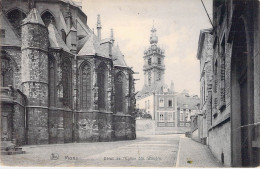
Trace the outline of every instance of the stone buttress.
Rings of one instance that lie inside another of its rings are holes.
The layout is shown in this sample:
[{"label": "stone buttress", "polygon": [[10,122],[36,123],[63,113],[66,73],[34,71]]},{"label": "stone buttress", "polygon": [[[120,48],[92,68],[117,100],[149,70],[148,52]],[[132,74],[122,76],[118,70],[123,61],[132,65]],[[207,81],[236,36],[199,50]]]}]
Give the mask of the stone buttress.
[{"label": "stone buttress", "polygon": [[21,70],[21,80],[23,93],[27,96],[27,119],[27,144],[49,144],[48,123],[48,48],[49,44],[48,35],[48,31],[41,18],[37,10],[38,9],[33,8],[28,15],[24,20],[22,24],[22,47]]}]

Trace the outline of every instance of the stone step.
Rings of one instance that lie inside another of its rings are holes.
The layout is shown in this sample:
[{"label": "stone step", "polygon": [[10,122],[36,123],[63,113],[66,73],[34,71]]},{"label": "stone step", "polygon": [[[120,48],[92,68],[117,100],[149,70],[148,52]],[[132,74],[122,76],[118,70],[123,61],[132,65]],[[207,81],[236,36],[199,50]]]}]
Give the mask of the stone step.
[{"label": "stone step", "polygon": [[1,151],[1,155],[10,155],[21,154],[25,154],[25,151],[20,150],[18,151]]}]

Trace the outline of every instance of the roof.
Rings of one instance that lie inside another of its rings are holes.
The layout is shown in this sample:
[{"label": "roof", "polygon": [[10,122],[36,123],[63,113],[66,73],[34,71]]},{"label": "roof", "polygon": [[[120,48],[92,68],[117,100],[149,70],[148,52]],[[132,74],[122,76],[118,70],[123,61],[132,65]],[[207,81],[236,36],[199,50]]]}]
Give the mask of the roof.
[{"label": "roof", "polygon": [[103,51],[97,36],[92,33],[88,39],[86,37],[86,39],[84,38],[86,41],[82,48],[79,52],[78,54],[79,56],[90,55],[96,55],[109,58],[109,55]]},{"label": "roof", "polygon": [[67,46],[58,32],[55,26],[51,23],[50,23],[48,27],[49,34],[48,37],[49,35],[50,47],[53,48],[57,48],[61,49],[60,48],[64,50],[65,51],[70,52],[69,48]]},{"label": "roof", "polygon": [[78,43],[77,49],[77,53],[79,53],[79,52],[83,47],[89,38],[89,36],[85,36],[85,37],[79,40]]},{"label": "roof", "polygon": [[[161,94],[175,94],[174,92],[170,90],[166,84],[160,83],[155,83],[155,84],[148,86],[143,87],[143,89],[137,93],[136,98],[137,99],[145,97],[154,94],[152,93]],[[164,89],[166,90],[163,90]]]},{"label": "roof", "polygon": [[15,46],[21,46],[21,42],[16,34],[13,29],[11,25],[5,15],[1,12],[0,15],[0,21],[1,29],[4,29],[5,31],[5,36],[4,38],[0,37],[0,45]]},{"label": "roof", "polygon": [[75,27],[73,25],[70,30],[71,31],[77,31]]},{"label": "roof", "polygon": [[112,52],[113,62],[115,66],[118,66],[127,67],[127,65],[124,59],[124,56],[121,52],[118,46],[113,46],[112,48]]},{"label": "roof", "polygon": [[196,97],[194,97],[186,95],[179,94],[177,97],[177,107],[182,109],[186,109],[197,110],[198,108],[197,106],[200,102],[200,98]]},{"label": "roof", "polygon": [[59,0],[66,3],[68,3],[73,6],[77,7],[81,7],[81,3],[79,2],[78,2],[71,0]]},{"label": "roof", "polygon": [[45,26],[45,25],[37,9],[35,8],[34,7],[23,21],[22,24],[32,23],[37,24],[39,24]]},{"label": "roof", "polygon": [[211,27],[210,29],[206,29],[200,30],[200,34],[198,43],[197,58],[198,59],[200,59],[203,45],[205,37],[205,33],[210,33],[212,31]]}]

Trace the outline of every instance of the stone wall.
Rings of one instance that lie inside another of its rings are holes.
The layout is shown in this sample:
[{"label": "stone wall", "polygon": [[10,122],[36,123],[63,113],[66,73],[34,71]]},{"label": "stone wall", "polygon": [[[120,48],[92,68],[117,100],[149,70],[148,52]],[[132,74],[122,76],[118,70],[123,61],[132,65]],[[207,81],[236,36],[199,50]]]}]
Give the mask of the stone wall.
[{"label": "stone wall", "polygon": [[[112,113],[98,113],[98,121],[99,137],[99,141],[112,141],[114,136],[114,132],[112,124],[113,116],[112,118]],[[116,126],[115,127],[116,129]]]},{"label": "stone wall", "polygon": [[[213,128],[209,130],[209,147],[211,150],[213,154],[219,161],[224,163],[225,166],[231,166],[231,139],[230,134],[231,136],[230,122],[228,122],[224,124],[217,127]],[[223,158],[223,162],[222,160]]]},{"label": "stone wall", "polygon": [[75,116],[75,130],[74,135],[76,143],[77,142],[86,142],[99,141],[98,120],[97,122],[97,112],[88,112],[84,113],[76,113]]},{"label": "stone wall", "polygon": [[63,117],[63,113],[58,111],[59,110],[53,110],[49,109],[49,143],[52,144],[60,143],[64,143],[64,129],[63,124],[64,120]]},{"label": "stone wall", "polygon": [[63,111],[63,118],[64,134],[64,143],[71,143],[73,140],[73,115],[71,111]]},{"label": "stone wall", "polygon": [[196,140],[194,141],[200,142],[201,141],[199,137],[199,131],[200,130],[196,129],[191,133],[191,139]]},{"label": "stone wall", "polygon": [[24,145],[26,142],[26,128],[25,123],[26,125],[25,118],[26,114],[25,107],[26,99],[24,95],[18,90],[15,90],[14,93],[15,98],[14,96],[15,102],[14,100],[13,119],[13,139],[15,139],[17,145]]}]

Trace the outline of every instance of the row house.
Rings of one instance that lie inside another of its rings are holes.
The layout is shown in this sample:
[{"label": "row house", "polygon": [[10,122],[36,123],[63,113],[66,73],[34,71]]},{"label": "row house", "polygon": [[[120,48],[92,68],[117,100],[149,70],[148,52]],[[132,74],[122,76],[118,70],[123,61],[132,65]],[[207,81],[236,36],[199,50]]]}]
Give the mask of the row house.
[{"label": "row house", "polygon": [[[260,152],[260,129],[259,127],[260,121],[260,56],[259,52],[260,46],[259,38],[260,38],[259,6],[260,4],[258,0],[213,0],[213,28],[207,31],[203,30],[200,36],[198,55],[197,57],[200,61],[201,69],[201,87],[202,99],[201,113],[205,114],[207,123],[203,128],[206,128],[207,134],[207,143],[213,154],[226,166],[232,166],[236,167],[241,166],[245,167],[252,166],[259,166]],[[209,80],[207,82],[207,71],[204,65],[209,65]],[[201,53],[200,48],[205,49],[210,46],[206,51],[210,53],[205,54]],[[204,40],[206,36],[210,37],[212,41]]]}]

